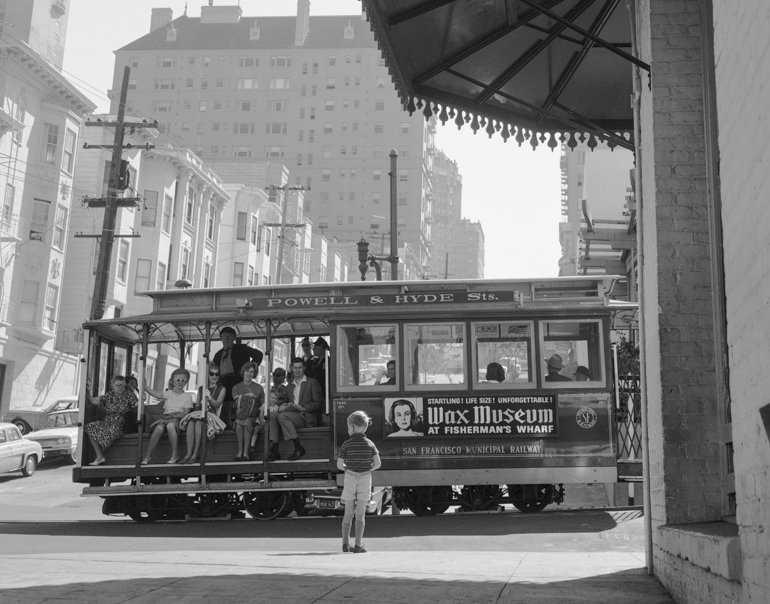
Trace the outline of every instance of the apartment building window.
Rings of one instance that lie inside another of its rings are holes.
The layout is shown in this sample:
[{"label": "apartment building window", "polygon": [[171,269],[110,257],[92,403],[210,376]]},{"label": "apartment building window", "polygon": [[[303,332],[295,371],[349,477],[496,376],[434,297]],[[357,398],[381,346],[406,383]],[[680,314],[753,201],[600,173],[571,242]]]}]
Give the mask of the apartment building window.
[{"label": "apartment building window", "polygon": [[327,78],[326,83],[326,89],[332,90],[336,88],[336,79],[334,78]]},{"label": "apartment building window", "polygon": [[118,256],[116,270],[116,278],[119,282],[124,283],[126,282],[126,278],[129,255],[129,242],[122,239],[119,242]]},{"label": "apartment building window", "polygon": [[335,106],[335,102],[332,100],[329,100],[325,101],[325,110],[328,111],[334,111]]},{"label": "apartment building window", "polygon": [[203,62],[203,67],[208,67],[210,66],[211,58],[208,56],[204,56],[203,59],[202,64]]},{"label": "apartment building window", "polygon": [[287,134],[287,123],[266,123],[266,134],[271,135],[283,135]]},{"label": "apartment building window", "polygon": [[[207,109],[207,101],[203,100],[199,101],[199,111],[204,113]],[[198,125],[199,127],[204,126],[202,125],[204,124],[200,123]]]},{"label": "apartment building window", "polygon": [[383,151],[383,147],[380,145],[376,145],[374,146],[373,147],[373,157],[382,157]]},{"label": "apartment building window", "polygon": [[344,132],[348,130],[348,124],[347,122],[343,122],[342,125],[342,131]]},{"label": "apartment building window", "polygon": [[29,241],[45,242],[45,233],[48,227],[50,209],[51,205],[49,201],[34,199],[32,209],[32,216],[30,224]]},{"label": "apartment building window", "polygon": [[251,264],[248,267],[247,286],[253,286],[254,284],[254,268]]},{"label": "apartment building window", "polygon": [[269,89],[290,89],[290,78],[269,78]]},{"label": "apartment building window", "polygon": [[236,106],[236,110],[242,112],[250,112],[254,109],[254,104],[250,101],[239,101]]},{"label": "apartment building window", "polygon": [[384,67],[385,65],[385,61],[383,58],[379,58],[381,59],[378,59],[378,66],[380,67]]},{"label": "apartment building window", "polygon": [[190,261],[191,251],[188,243],[185,241],[182,251],[180,270],[180,279],[188,279],[190,265]]},{"label": "apartment building window", "polygon": [[129,62],[128,60],[129,65],[132,69],[138,67],[139,61],[138,57],[133,56],[135,57],[129,57]]},{"label": "apartment building window", "polygon": [[240,135],[249,135],[255,133],[255,123],[235,123],[233,129],[233,134]]},{"label": "apartment building window", "polygon": [[327,122],[325,123],[324,124],[324,133],[327,134],[333,134],[333,123]]},{"label": "apartment building window", "polygon": [[222,106],[222,101],[220,100],[214,100],[214,110],[221,110]]},{"label": "apartment building window", "polygon": [[382,170],[380,169],[376,169],[372,171],[373,176],[373,180],[377,181],[381,180]]},{"label": "apartment building window", "polygon": [[37,308],[39,291],[39,282],[24,280],[22,286],[19,309],[17,319],[20,324],[36,325]]},{"label": "apartment building window", "polygon": [[136,262],[136,268],[134,292],[150,291],[150,284],[152,265],[152,259],[146,259],[138,258]]},{"label": "apartment building window", "polygon": [[375,123],[374,126],[374,133],[377,134],[383,134],[384,130],[384,124],[382,123]]},{"label": "apartment building window", "polygon": [[50,164],[55,165],[58,141],[58,137],[59,127],[53,124],[43,123],[43,130],[44,141],[43,150],[43,162]]},{"label": "apartment building window", "polygon": [[137,80],[135,79],[129,79],[128,85],[128,89],[131,90],[135,90],[137,87]]},{"label": "apartment building window", "polygon": [[186,202],[185,220],[188,224],[192,224],[194,216],[194,212],[195,194],[193,189],[189,187]]},{"label": "apartment building window", "polygon": [[337,221],[337,226],[343,226],[343,218],[342,216],[338,216]]},{"label": "apartment building window", "polygon": [[201,89],[206,90],[204,89],[208,89],[208,79],[204,78],[202,79],[201,80]]},{"label": "apartment building window", "polygon": [[321,200],[321,204],[324,205],[328,204],[329,198],[329,193],[327,192],[321,192],[320,198]]},{"label": "apartment building window", "polygon": [[218,65],[222,66],[227,64],[228,62],[228,57],[224,56],[219,56],[217,59],[217,61]]},{"label": "apartment building window", "polygon": [[272,237],[272,228],[265,228],[265,244],[264,248],[266,256],[270,256],[271,243]]},{"label": "apartment building window", "polygon": [[299,130],[298,133],[298,141],[302,142],[304,139],[304,132],[303,130]]},{"label": "apartment building window", "polygon": [[212,264],[210,258],[207,256],[204,261],[203,272],[203,287],[207,288],[210,284],[211,272]]},{"label": "apartment building window", "polygon": [[175,67],[176,63],[175,57],[171,56],[158,56],[156,59],[156,68],[166,68]]},{"label": "apartment building window", "polygon": [[355,82],[355,86],[360,86],[361,78],[358,76],[356,76],[354,82]]},{"label": "apartment building window", "polygon": [[356,176],[356,169],[353,168],[350,170],[351,178],[355,178]]},{"label": "apartment building window", "polygon": [[338,194],[338,198],[339,202],[344,202],[344,192],[339,192]]},{"label": "apartment building window", "polygon": [[359,130],[358,129],[358,122],[353,122],[352,126],[352,130],[355,131]]},{"label": "apartment building window", "polygon": [[309,130],[308,135],[308,142],[314,142],[314,130]]},{"label": "apartment building window", "polygon": [[307,75],[308,71],[308,64],[307,62],[303,62],[302,67],[302,73],[303,75]]},{"label": "apartment building window", "polygon": [[407,182],[408,180],[408,170],[404,169],[399,169],[398,174],[400,183],[401,182]]},{"label": "apartment building window", "polygon": [[329,145],[326,145],[322,146],[322,157],[325,158],[330,158],[331,156],[331,146]]},{"label": "apartment building window", "polygon": [[167,272],[167,265],[159,261],[156,276],[156,290],[164,290]]},{"label": "apartment building window", "polygon": [[316,119],[316,114],[315,107],[311,107],[309,113],[311,121],[312,120]]},{"label": "apartment building window", "polygon": [[239,59],[239,67],[259,67],[259,57],[250,57],[241,56]]},{"label": "apartment building window", "polygon": [[375,111],[384,111],[385,107],[385,103],[384,100],[375,100]]},{"label": "apartment building window", "polygon": [[159,192],[145,189],[144,194],[144,208],[141,217],[141,226],[155,227],[156,223],[157,209],[159,194]]},{"label": "apartment building window", "polygon": [[409,134],[410,125],[409,122],[401,122],[400,126],[400,130],[401,134]]},{"label": "apartment building window", "polygon": [[328,64],[331,68],[332,67],[336,66],[336,56],[329,56],[328,60]]},{"label": "apartment building window", "polygon": [[330,181],[331,170],[327,169],[323,169],[322,172],[322,181]]},{"label": "apartment building window", "polygon": [[380,203],[381,197],[381,193],[377,192],[373,192],[375,193],[372,193],[372,203],[376,205]]},{"label": "apartment building window", "polygon": [[245,90],[258,89],[258,79],[252,78],[239,78],[237,81],[237,88]]},{"label": "apartment building window", "polygon": [[164,199],[162,221],[161,228],[164,233],[170,233],[171,211],[173,202],[173,198],[169,194],[165,194]]},{"label": "apartment building window", "polygon": [[319,64],[318,62],[314,62],[313,65],[313,73],[316,74],[318,73]]},{"label": "apartment building window", "polygon": [[218,154],[218,145],[211,145],[210,148],[210,154],[215,156],[216,155]]},{"label": "apartment building window", "polygon": [[317,92],[317,87],[316,85],[312,85],[311,90],[311,96],[316,96]]},{"label": "apartment building window", "polygon": [[399,156],[405,158],[405,157],[409,157],[410,153],[409,152],[409,146],[400,146],[399,149]]},{"label": "apartment building window", "polygon": [[188,55],[188,64],[190,65],[194,65],[196,61],[196,59],[194,55],[190,55],[189,57]]},{"label": "apartment building window", "polygon": [[215,83],[215,87],[218,88],[223,88],[224,86],[224,79],[222,78],[216,78]]},{"label": "apartment building window", "polygon": [[175,90],[175,78],[162,78],[160,79],[154,79],[154,90]]},{"label": "apartment building window", "polygon": [[307,176],[306,179],[306,187],[309,188],[311,187],[312,183],[312,178],[311,176]]},{"label": "apartment building window", "polygon": [[10,226],[13,218],[13,214],[15,194],[15,186],[8,184],[6,184],[3,206],[2,221],[3,226],[7,228]]},{"label": "apartment building window", "polygon": [[285,157],[285,146],[265,146],[265,157]]},{"label": "apartment building window", "polygon": [[268,104],[267,107],[269,112],[283,112],[287,111],[288,104],[288,100],[268,100]]},{"label": "apartment building window", "polygon": [[240,262],[234,262],[233,267],[233,275],[232,286],[243,286],[243,277],[244,263]]},{"label": "apartment building window", "polygon": [[182,126],[182,132],[189,132],[190,128],[190,124],[188,123],[183,123]]},{"label": "apartment building window", "polygon": [[400,194],[399,193],[398,200],[398,205],[407,205],[407,199],[406,195]]},{"label": "apartment building window", "polygon": [[385,88],[386,77],[377,77],[376,80],[376,88]]},{"label": "apartment building window", "polygon": [[246,241],[247,219],[247,212],[237,212],[236,229],[236,240]]},{"label": "apartment building window", "polygon": [[184,110],[191,110],[191,102],[190,100],[186,100],[183,102],[183,106]]},{"label": "apartment building window", "polygon": [[271,67],[291,67],[291,56],[271,56]]},{"label": "apartment building window", "polygon": [[346,177],[346,171],[345,169],[341,169],[340,172],[340,178],[345,179]]},{"label": "apartment building window", "polygon": [[44,327],[49,331],[56,332],[58,291],[58,287],[49,284],[47,287],[44,314]]},{"label": "apartment building window", "polygon": [[215,208],[213,204],[209,204],[209,209],[208,215],[207,238],[213,242],[214,237],[215,219]]},{"label": "apartment building window", "polygon": [[352,145],[351,148],[351,154],[353,155],[357,155],[357,145]]},{"label": "apartment building window", "polygon": [[308,153],[307,160],[307,165],[313,165],[313,155],[312,153]]},{"label": "apartment building window", "polygon": [[298,153],[297,158],[297,166],[302,166],[303,162],[303,155],[302,153]]},{"label": "apartment building window", "polygon": [[67,216],[67,209],[59,204],[57,207],[56,216],[54,224],[53,237],[53,246],[57,249],[64,250]]},{"label": "apartment building window", "polygon": [[194,84],[194,79],[192,78],[186,78],[185,83],[186,88],[192,88]]},{"label": "apartment building window", "polygon": [[346,155],[347,153],[347,149],[346,145],[341,145],[341,155]]},{"label": "apartment building window", "polygon": [[62,161],[62,169],[71,174],[73,173],[75,148],[76,140],[76,135],[74,131],[68,128],[65,131],[65,136]]},{"label": "apartment building window", "polygon": [[232,156],[240,158],[244,157],[248,158],[253,156],[253,147],[249,146],[233,146]]},{"label": "apartment building window", "polygon": [[251,227],[250,240],[251,244],[256,245],[257,241],[258,224],[258,220],[256,215],[252,214],[251,219]]},{"label": "apartment building window", "polygon": [[153,101],[152,106],[152,111],[157,113],[170,112],[171,108],[171,101],[165,100],[167,101]]}]

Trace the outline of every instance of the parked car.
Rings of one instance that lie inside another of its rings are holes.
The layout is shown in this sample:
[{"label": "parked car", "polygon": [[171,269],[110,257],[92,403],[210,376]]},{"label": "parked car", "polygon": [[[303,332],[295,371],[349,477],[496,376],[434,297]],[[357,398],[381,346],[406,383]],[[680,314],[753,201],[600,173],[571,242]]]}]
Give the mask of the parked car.
[{"label": "parked car", "polygon": [[42,460],[45,460],[67,456],[72,463],[77,463],[78,429],[78,410],[58,411],[50,413],[42,427],[25,438],[41,444],[43,455]]},{"label": "parked car", "polygon": [[35,471],[38,463],[43,457],[41,444],[25,439],[15,425],[8,423],[0,423],[0,473],[12,472],[20,470],[25,477],[31,476]]},{"label": "parked car", "polygon": [[386,357],[370,357],[368,360],[370,371],[371,378],[375,379],[381,375],[386,372],[387,367],[387,363],[390,359]]},{"label": "parked car", "polygon": [[[340,498],[342,493],[342,489],[328,489],[330,490],[308,491],[306,494],[304,504],[303,515],[315,511],[326,513],[344,512],[344,505]],[[367,506],[366,514],[381,515],[390,507],[392,496],[392,487],[375,486],[372,490],[372,494]]]},{"label": "parked car", "polygon": [[77,396],[69,396],[56,399],[53,401],[40,401],[31,406],[11,409],[3,415],[1,421],[12,423],[18,428],[22,435],[27,434],[40,428],[45,422],[49,414],[55,411],[59,411],[71,409],[77,409],[79,405]]},{"label": "parked car", "polygon": [[363,383],[369,379],[371,375],[369,363],[366,361],[359,361],[359,384]]}]

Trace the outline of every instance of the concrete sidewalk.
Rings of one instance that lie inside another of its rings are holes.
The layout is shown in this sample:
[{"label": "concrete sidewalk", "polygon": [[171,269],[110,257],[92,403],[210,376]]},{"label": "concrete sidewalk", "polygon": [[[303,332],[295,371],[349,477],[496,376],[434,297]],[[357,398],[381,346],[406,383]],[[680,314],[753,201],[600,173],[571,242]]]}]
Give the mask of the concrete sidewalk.
[{"label": "concrete sidewalk", "polygon": [[340,552],[270,552],[188,551],[132,552],[22,556],[0,555],[0,604],[73,603],[115,604],[278,603],[407,603],[508,604],[528,602],[614,604],[669,604],[673,602],[655,578],[645,574],[643,553],[538,553],[489,551],[385,552],[372,551],[366,554],[344,554]]}]

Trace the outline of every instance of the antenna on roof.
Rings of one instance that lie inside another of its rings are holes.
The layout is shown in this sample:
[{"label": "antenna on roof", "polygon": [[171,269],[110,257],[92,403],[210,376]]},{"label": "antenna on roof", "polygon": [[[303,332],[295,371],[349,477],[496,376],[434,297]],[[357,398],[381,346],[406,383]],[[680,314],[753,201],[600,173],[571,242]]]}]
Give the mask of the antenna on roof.
[{"label": "antenna on roof", "polygon": [[184,16],[187,16],[187,2],[185,3]]}]

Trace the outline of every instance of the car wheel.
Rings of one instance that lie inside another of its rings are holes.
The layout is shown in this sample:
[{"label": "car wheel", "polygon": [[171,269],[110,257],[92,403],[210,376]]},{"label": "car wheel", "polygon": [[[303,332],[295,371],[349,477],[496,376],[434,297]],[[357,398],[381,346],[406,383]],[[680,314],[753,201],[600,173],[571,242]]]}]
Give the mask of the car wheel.
[{"label": "car wheel", "polygon": [[29,477],[33,475],[36,469],[37,465],[37,459],[35,455],[29,455],[25,461],[24,465],[22,469],[22,473],[25,477]]},{"label": "car wheel", "polygon": [[28,423],[21,419],[16,419],[11,422],[18,428],[18,429],[23,436],[31,432],[32,432],[31,425],[30,427]]}]

